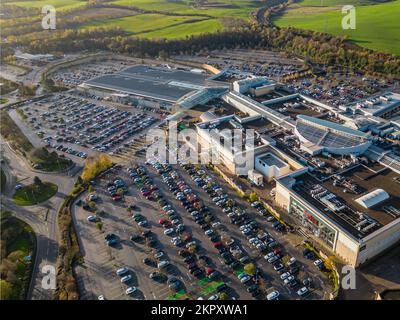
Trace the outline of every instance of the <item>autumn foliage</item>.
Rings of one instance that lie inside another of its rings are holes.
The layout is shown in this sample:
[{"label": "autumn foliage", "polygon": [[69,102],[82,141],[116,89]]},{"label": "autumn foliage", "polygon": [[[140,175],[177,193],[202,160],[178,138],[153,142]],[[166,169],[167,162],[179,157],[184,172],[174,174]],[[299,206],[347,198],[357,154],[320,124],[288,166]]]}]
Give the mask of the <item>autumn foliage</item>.
[{"label": "autumn foliage", "polygon": [[112,166],[112,162],[108,156],[104,154],[102,154],[98,155],[92,156],[86,159],[85,166],[82,173],[81,178],[85,181],[89,181],[95,178],[98,174]]}]

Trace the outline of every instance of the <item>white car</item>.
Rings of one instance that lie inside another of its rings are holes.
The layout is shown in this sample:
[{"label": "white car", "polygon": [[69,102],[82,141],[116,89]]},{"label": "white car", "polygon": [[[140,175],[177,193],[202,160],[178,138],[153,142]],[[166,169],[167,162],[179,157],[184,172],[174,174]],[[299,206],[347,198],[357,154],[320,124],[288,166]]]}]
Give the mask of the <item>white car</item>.
[{"label": "white car", "polygon": [[317,260],[316,259],[313,263],[314,265],[318,267],[319,266],[324,262],[320,259]]},{"label": "white car", "polygon": [[164,233],[166,235],[172,235],[170,234],[174,233],[174,229],[173,228],[169,228],[165,230]]},{"label": "white car", "polygon": [[286,272],[284,273],[280,276],[281,280],[284,280],[290,276],[292,275],[288,272]]},{"label": "white car", "polygon": [[250,276],[247,275],[243,276],[241,279],[240,277],[240,282],[243,283],[247,282],[252,278]]},{"label": "white car", "polygon": [[295,277],[291,275],[289,276],[284,280],[284,284],[287,285],[292,281],[295,280]]},{"label": "white car", "polygon": [[279,260],[279,258],[278,257],[274,255],[275,256],[273,256],[267,260],[269,264],[270,262],[271,264]]},{"label": "white car", "polygon": [[269,253],[263,257],[265,258],[263,259],[267,260],[276,255],[272,252]]},{"label": "white car", "polygon": [[89,201],[96,201],[98,198],[99,197],[95,194],[90,194],[88,198]]},{"label": "white car", "polygon": [[127,283],[128,282],[132,279],[132,275],[128,274],[130,275],[127,275],[121,278],[121,282],[123,283]]},{"label": "white car", "polygon": [[221,226],[221,222],[214,222],[212,225],[213,228],[219,228]]},{"label": "white car", "polygon": [[120,276],[121,276],[129,271],[130,270],[126,267],[121,267],[123,268],[119,268],[116,272],[117,275]]},{"label": "white car", "polygon": [[170,262],[167,260],[162,260],[164,261],[160,261],[157,266],[159,269],[165,268],[170,265]]},{"label": "white car", "polygon": [[188,249],[191,247],[197,247],[197,245],[195,241],[193,241],[187,244],[186,245],[185,247]]},{"label": "white car", "polygon": [[98,298],[98,300],[105,300],[105,299],[104,295],[99,295]]},{"label": "white car", "polygon": [[98,218],[96,216],[92,215],[91,215],[87,217],[87,221],[92,222],[97,222],[98,220]]},{"label": "white car", "polygon": [[182,242],[181,238],[177,237],[175,237],[171,239],[171,243],[175,245],[175,246],[179,246]]},{"label": "white car", "polygon": [[126,289],[126,294],[129,295],[137,291],[137,288],[135,287],[128,287],[130,288]]},{"label": "white car", "polygon": [[281,294],[277,291],[272,291],[274,292],[269,293],[266,298],[268,298],[266,299],[270,301],[273,300],[278,300],[280,295]]},{"label": "white car", "polygon": [[254,202],[250,204],[252,205],[250,206],[254,207],[258,206],[260,203],[257,201]]},{"label": "white car", "polygon": [[292,256],[288,262],[289,267],[290,266],[295,264],[297,260],[295,260],[297,259],[293,257]]},{"label": "white car", "polygon": [[309,293],[309,291],[307,287],[303,287],[297,291],[297,294],[300,296],[304,296]]}]

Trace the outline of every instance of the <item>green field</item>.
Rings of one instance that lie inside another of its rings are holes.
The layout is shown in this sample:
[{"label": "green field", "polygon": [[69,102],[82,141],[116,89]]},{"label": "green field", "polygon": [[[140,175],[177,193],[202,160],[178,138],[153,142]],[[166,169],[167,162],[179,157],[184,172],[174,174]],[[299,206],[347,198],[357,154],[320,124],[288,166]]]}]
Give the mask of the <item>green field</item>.
[{"label": "green field", "polygon": [[152,32],[144,33],[136,35],[139,37],[154,38],[164,38],[168,39],[181,38],[185,38],[186,36],[202,34],[208,32],[214,32],[224,29],[220,22],[216,19],[210,19],[212,20],[199,21],[201,22],[188,23],[177,26],[166,27],[166,28]]},{"label": "green field", "polygon": [[329,33],[341,36],[347,36],[356,43],[362,46],[375,50],[400,55],[400,25],[399,21],[400,11],[400,0],[380,4],[356,6],[356,30],[343,30],[341,26],[341,22],[343,15],[341,12],[341,6],[334,6],[336,5],[346,3],[346,1],[340,0],[326,0],[322,3],[328,3],[331,7],[311,7],[321,1],[313,0],[306,0],[290,7],[283,15],[278,17],[273,20],[275,24],[281,27],[293,26],[299,28]]},{"label": "green field", "polygon": [[244,18],[248,18],[250,12],[261,6],[266,2],[262,0],[256,1],[238,0],[234,1],[224,0],[209,1],[218,5],[208,5],[201,7],[194,7],[191,5],[191,1],[183,0],[178,1],[158,0],[118,0],[111,3],[123,6],[132,6],[147,10],[153,10],[177,13],[198,14],[206,14],[211,16],[220,17],[227,15],[232,16],[239,16]]},{"label": "green field", "polygon": [[[79,28],[84,28],[107,27],[111,28],[118,27],[129,33],[142,37],[157,38],[184,38],[188,36],[217,31],[221,30],[231,24],[234,19],[249,20],[251,12],[265,4],[265,0],[255,0],[251,1],[243,0],[216,0],[205,3],[200,7],[193,7],[193,1],[185,0],[122,0],[112,1],[112,0],[107,3],[122,6],[126,6],[137,7],[144,10],[155,10],[167,14],[138,13],[132,11],[132,16],[118,16],[96,19],[95,15],[88,23],[82,24]],[[19,6],[39,8],[46,4],[54,5],[58,9],[75,9],[86,4],[86,1],[76,0],[39,0],[35,1],[10,2],[10,4]],[[183,15],[177,16],[167,15],[170,13]],[[78,9],[74,14],[78,16],[80,12]],[[81,11],[83,18],[87,12]],[[125,11],[129,14],[130,11]]]},{"label": "green field", "polygon": [[32,185],[25,186],[15,191],[13,198],[15,204],[22,206],[32,205],[40,203],[45,201],[49,199],[56,194],[58,189],[57,185],[47,182],[43,182],[40,186],[32,184]]},{"label": "green field", "polygon": [[144,31],[151,30],[168,27],[168,26],[172,25],[186,22],[190,20],[200,20],[205,18],[198,17],[176,16],[169,16],[157,14],[143,14],[139,15],[114,19],[110,19],[105,21],[96,21],[92,23],[82,26],[82,28],[93,27],[119,27],[123,29],[128,32],[135,33],[140,33]]},{"label": "green field", "polygon": [[41,8],[46,5],[51,5],[58,9],[62,10],[73,9],[83,6],[87,4],[87,1],[81,0],[37,0],[35,1],[23,1],[11,2],[7,2],[7,4],[26,7],[37,8]]},{"label": "green field", "polygon": [[221,19],[227,19],[224,21],[235,19],[248,20],[251,12],[264,3],[264,1],[253,1],[239,0],[235,1],[223,0],[216,1],[204,7],[194,8],[189,1],[184,0],[175,2],[164,0],[119,0],[111,3],[123,6],[134,6],[146,10],[155,10],[168,13],[183,14],[189,14],[195,16],[175,16],[160,14],[139,14],[126,17],[105,20],[99,19],[83,25],[79,28],[106,27],[118,27],[138,37],[155,38],[165,38],[170,39],[179,38],[206,33],[219,31],[224,29],[224,24]]}]

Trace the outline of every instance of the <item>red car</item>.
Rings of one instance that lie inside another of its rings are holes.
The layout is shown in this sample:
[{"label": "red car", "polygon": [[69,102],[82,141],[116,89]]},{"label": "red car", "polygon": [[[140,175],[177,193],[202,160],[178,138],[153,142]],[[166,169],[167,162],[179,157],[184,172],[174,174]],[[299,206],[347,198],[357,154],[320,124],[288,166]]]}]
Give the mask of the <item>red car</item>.
[{"label": "red car", "polygon": [[209,275],[213,272],[216,271],[212,268],[208,267],[207,269],[206,267],[206,274]]},{"label": "red car", "polygon": [[213,246],[216,248],[221,247],[219,246],[223,246],[222,242],[220,241],[213,243]]},{"label": "red car", "polygon": [[151,195],[152,191],[145,191],[147,192],[142,192],[142,195],[145,197],[149,197]]},{"label": "red car", "polygon": [[159,222],[162,226],[163,225],[168,222],[170,221],[167,219],[162,218],[162,219],[159,220]]},{"label": "red car", "polygon": [[114,195],[112,198],[113,201],[118,201],[122,199],[123,198],[119,195]]},{"label": "red car", "polygon": [[275,248],[273,251],[274,254],[277,255],[281,253],[282,252],[281,248]]}]

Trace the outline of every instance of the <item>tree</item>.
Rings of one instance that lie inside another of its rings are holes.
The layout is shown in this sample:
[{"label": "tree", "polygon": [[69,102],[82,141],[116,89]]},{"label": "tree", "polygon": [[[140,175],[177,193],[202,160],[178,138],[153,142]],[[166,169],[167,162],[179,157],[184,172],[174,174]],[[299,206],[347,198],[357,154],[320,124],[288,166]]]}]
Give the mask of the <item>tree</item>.
[{"label": "tree", "polygon": [[88,181],[92,180],[99,174],[103,171],[111,167],[112,163],[110,159],[107,155],[103,154],[99,154],[101,155],[97,155],[87,158],[85,162],[85,166],[82,173],[81,177],[84,181]]},{"label": "tree", "polygon": [[249,200],[251,203],[259,200],[259,198],[255,192],[251,192],[253,193],[250,193],[249,198]]},{"label": "tree", "polygon": [[1,279],[0,282],[0,299],[3,300],[9,300],[13,299],[15,294],[12,286],[8,281]]},{"label": "tree", "polygon": [[103,226],[103,222],[99,221],[97,222],[96,223],[96,228],[101,231],[102,231]]},{"label": "tree", "polygon": [[197,250],[197,247],[194,245],[190,245],[192,246],[189,246],[188,250],[191,254],[195,254]]},{"label": "tree", "polygon": [[93,185],[89,185],[88,190],[89,193],[93,193],[95,190]]},{"label": "tree", "polygon": [[252,275],[254,275],[256,271],[256,267],[253,263],[249,263],[244,266],[244,270],[247,274]]},{"label": "tree", "polygon": [[221,292],[219,295],[219,299],[222,300],[229,300],[229,296],[224,292]]},{"label": "tree", "polygon": [[226,203],[227,206],[229,207],[233,207],[234,203],[234,200],[230,198],[229,198]]},{"label": "tree", "polygon": [[42,183],[41,179],[37,176],[35,176],[33,182],[34,180],[34,185],[39,186],[43,185],[42,184]]},{"label": "tree", "polygon": [[96,205],[94,201],[89,201],[88,204],[89,206],[93,211],[96,207]]}]

